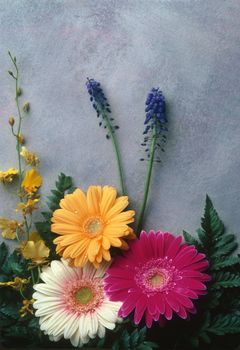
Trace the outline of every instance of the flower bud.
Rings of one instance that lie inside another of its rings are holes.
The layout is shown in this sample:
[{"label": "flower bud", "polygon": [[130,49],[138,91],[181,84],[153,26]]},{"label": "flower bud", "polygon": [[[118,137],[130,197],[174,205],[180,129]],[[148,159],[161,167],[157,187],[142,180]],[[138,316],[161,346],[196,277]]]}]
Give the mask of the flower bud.
[{"label": "flower bud", "polygon": [[10,116],[8,121],[10,126],[13,126],[15,122],[15,121],[14,117]]},{"label": "flower bud", "polygon": [[18,97],[21,96],[22,92],[21,88],[19,86],[17,89],[17,95]]},{"label": "flower bud", "polygon": [[18,137],[17,138],[20,144],[24,144],[25,143],[25,139],[23,135],[21,134],[20,134],[16,136]]},{"label": "flower bud", "polygon": [[30,103],[28,102],[24,102],[26,103],[22,106],[24,107],[22,108],[25,113],[27,113],[29,111],[30,107]]}]

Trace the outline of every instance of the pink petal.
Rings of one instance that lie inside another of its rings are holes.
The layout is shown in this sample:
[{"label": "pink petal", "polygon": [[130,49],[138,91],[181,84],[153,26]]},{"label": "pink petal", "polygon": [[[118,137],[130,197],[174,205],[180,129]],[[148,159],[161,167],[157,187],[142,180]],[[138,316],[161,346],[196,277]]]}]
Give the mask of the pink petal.
[{"label": "pink petal", "polygon": [[176,312],[180,311],[179,310],[180,304],[179,306],[178,299],[176,299],[174,293],[170,292],[169,292],[167,296],[165,297],[167,301],[167,302],[172,309]]},{"label": "pink petal", "polygon": [[165,301],[162,295],[163,294],[158,294],[160,295],[157,295],[158,300],[157,307],[160,314],[164,314],[165,312]]},{"label": "pink petal", "polygon": [[146,321],[146,324],[147,328],[151,328],[153,320],[152,316],[151,315],[148,311],[148,309],[146,309],[145,317]]},{"label": "pink petal", "polygon": [[187,313],[185,308],[181,306],[180,307],[180,308],[178,312],[177,313],[182,319],[186,319],[187,317]]},{"label": "pink petal", "polygon": [[148,309],[149,313],[152,315],[154,315],[157,311],[157,303],[158,303],[155,296],[150,296],[147,301]]},{"label": "pink petal", "polygon": [[164,236],[164,254],[167,255],[166,253],[170,245],[175,239],[175,238],[171,233],[165,232],[163,236]]},{"label": "pink petal", "polygon": [[176,256],[179,251],[181,245],[182,239],[182,238],[183,237],[179,236],[175,238],[171,243],[168,248],[166,252],[166,255],[173,259]]},{"label": "pink petal", "polygon": [[174,289],[174,293],[175,291],[177,295],[178,294],[188,297],[192,299],[198,299],[198,293],[197,295],[196,291],[193,291],[186,288],[177,287]]},{"label": "pink petal", "polygon": [[171,320],[172,318],[172,309],[167,302],[166,300],[165,305],[165,314],[164,314],[167,320]]},{"label": "pink petal", "polygon": [[143,316],[146,309],[146,298],[143,294],[138,300],[136,304],[136,306],[134,316],[134,320],[135,324],[139,324]]},{"label": "pink petal", "polygon": [[193,304],[191,300],[185,296],[178,294],[175,295],[176,298],[179,302],[183,306],[187,308],[192,308],[193,306]]},{"label": "pink petal", "polygon": [[197,290],[206,290],[206,286],[200,282],[196,280],[189,278],[185,278],[183,279],[178,281],[178,286],[190,289]]},{"label": "pink petal", "polygon": [[159,234],[158,233],[157,238],[156,246],[159,258],[163,258],[164,256],[164,241],[163,234]]}]

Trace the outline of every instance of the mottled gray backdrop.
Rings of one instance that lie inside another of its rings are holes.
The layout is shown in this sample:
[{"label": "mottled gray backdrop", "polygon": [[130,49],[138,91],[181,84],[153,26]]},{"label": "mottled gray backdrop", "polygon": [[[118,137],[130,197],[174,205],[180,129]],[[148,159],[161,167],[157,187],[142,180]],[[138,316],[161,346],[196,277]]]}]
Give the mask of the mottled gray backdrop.
[{"label": "mottled gray backdrop", "polygon": [[[97,119],[88,97],[85,86],[86,77],[93,77],[101,82],[110,101],[113,114],[121,128],[117,134],[121,146],[127,190],[133,208],[138,209],[142,196],[146,163],[138,162],[142,155],[141,146],[144,116],[144,102],[150,88],[159,86],[164,92],[168,104],[169,132],[167,145],[162,165],[155,167],[151,196],[145,227],[180,232],[185,229],[191,232],[198,227],[206,193],[210,195],[226,224],[232,231],[239,233],[240,182],[239,170],[240,154],[240,127],[239,123],[240,67],[240,0],[47,0],[0,0],[0,169],[18,165],[13,141],[7,121],[9,116],[16,113],[13,82],[6,72],[11,66],[6,52],[10,49],[17,57],[21,75],[21,85],[24,92],[22,99],[31,101],[31,112],[23,125],[29,149],[37,151],[41,159],[41,172],[44,179],[42,193],[45,198],[60,171],[73,176],[76,185],[85,189],[91,184],[118,184],[113,153],[110,141],[106,140],[103,129],[98,128]],[[14,216],[15,195],[1,185],[0,192],[0,216]]]}]

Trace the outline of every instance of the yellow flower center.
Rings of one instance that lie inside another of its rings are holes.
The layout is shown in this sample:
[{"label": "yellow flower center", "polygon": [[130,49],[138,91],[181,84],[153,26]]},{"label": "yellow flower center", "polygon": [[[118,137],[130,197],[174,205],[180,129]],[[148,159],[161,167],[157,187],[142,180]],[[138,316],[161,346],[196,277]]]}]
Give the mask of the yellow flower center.
[{"label": "yellow flower center", "polygon": [[75,295],[75,297],[78,303],[83,304],[81,305],[86,305],[88,303],[92,300],[94,296],[92,290],[88,287],[83,287],[77,291]]},{"label": "yellow flower center", "polygon": [[92,217],[92,218],[87,219],[85,223],[84,224],[84,228],[85,232],[89,233],[91,235],[95,235],[101,232],[103,228],[103,223],[101,219],[96,217]]},{"label": "yellow flower center", "polygon": [[159,272],[157,273],[151,277],[149,281],[152,287],[158,287],[162,285],[163,283],[164,285],[165,279],[165,275],[162,273]]}]

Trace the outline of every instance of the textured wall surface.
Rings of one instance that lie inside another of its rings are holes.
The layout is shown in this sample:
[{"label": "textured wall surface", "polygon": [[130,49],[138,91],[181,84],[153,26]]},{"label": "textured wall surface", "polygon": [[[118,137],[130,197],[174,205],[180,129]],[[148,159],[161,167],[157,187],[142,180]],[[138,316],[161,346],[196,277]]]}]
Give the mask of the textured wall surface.
[{"label": "textured wall surface", "polygon": [[[141,146],[144,116],[144,102],[150,88],[157,85],[164,91],[168,104],[169,132],[167,145],[162,164],[154,169],[153,187],[147,213],[146,227],[179,232],[185,229],[191,232],[198,227],[206,193],[210,195],[227,226],[233,231],[239,232],[240,182],[239,170],[240,160],[240,105],[239,101],[240,85],[240,21],[240,2],[236,0],[86,0],[0,0],[0,169],[17,165],[14,142],[7,122],[9,115],[16,114],[13,81],[7,74],[10,64],[7,53],[8,48],[18,57],[21,75],[21,85],[24,91],[23,100],[31,101],[31,112],[24,124],[24,133],[27,139],[27,147],[39,153],[41,160],[40,170],[44,178],[43,197],[47,195],[60,171],[73,176],[76,185],[86,189],[89,184],[118,184],[114,157],[110,141],[106,140],[103,129],[98,128],[96,117],[85,88],[86,77],[93,77],[101,82],[111,103],[113,114],[120,126],[118,136],[122,151],[127,190],[133,208],[138,209],[142,194],[146,164],[138,161],[142,155]],[[15,195],[1,185],[0,192],[0,216],[14,216]]]}]

